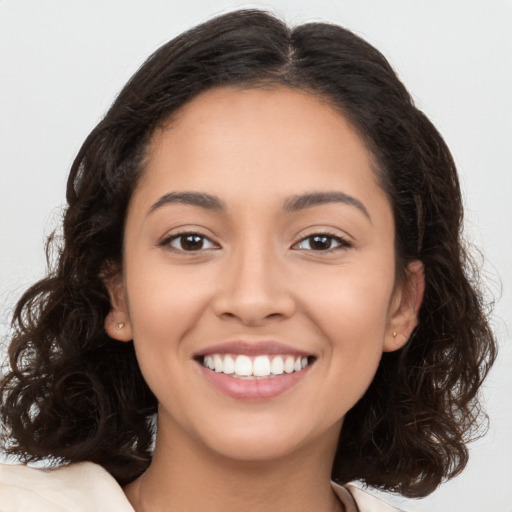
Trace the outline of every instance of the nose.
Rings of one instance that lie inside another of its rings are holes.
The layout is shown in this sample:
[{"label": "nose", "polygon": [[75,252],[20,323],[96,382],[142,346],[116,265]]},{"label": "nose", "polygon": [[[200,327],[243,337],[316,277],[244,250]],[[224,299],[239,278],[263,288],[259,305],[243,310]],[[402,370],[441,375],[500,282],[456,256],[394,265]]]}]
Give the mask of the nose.
[{"label": "nose", "polygon": [[290,318],[296,310],[296,304],[291,290],[293,285],[288,277],[282,262],[276,254],[269,250],[263,251],[247,247],[237,251],[226,261],[225,270],[222,274],[213,303],[214,312],[219,318],[236,320],[247,326],[260,326],[271,322]]}]

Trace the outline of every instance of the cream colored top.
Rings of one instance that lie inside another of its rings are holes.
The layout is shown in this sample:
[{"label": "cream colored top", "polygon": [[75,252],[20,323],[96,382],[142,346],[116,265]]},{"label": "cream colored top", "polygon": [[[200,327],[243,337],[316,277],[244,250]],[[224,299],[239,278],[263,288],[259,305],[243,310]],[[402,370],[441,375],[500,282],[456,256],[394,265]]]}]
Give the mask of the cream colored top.
[{"label": "cream colored top", "polygon": [[[134,512],[122,489],[116,481],[102,466],[89,462],[68,465],[57,469],[37,469],[22,465],[0,465],[0,512]],[[350,484],[343,486],[333,484],[333,488],[348,512],[397,512],[398,509],[391,506]]]}]

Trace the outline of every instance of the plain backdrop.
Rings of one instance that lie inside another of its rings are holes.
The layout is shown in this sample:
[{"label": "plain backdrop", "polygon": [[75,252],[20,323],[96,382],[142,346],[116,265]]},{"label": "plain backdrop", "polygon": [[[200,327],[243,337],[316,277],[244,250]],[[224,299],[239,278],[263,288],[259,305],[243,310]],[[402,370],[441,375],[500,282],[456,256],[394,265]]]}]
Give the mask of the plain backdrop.
[{"label": "plain backdrop", "polygon": [[0,0],[0,320],[4,339],[11,310],[22,290],[45,273],[44,242],[61,217],[67,171],[80,145],[108,107],[123,84],[153,50],[173,36],[211,16],[239,7],[263,7],[283,16],[290,23],[312,20],[331,21],[348,27],[371,42],[386,55],[412,93],[418,106],[430,117],[447,140],[460,171],[466,207],[466,233],[482,250],[486,282],[497,303],[492,321],[501,345],[499,360],[485,386],[484,397],[491,420],[490,433],[471,447],[471,459],[465,471],[424,500],[406,500],[400,497],[385,497],[404,510],[442,512],[512,512],[512,351],[511,347],[512,307],[512,2],[508,0],[281,0],[247,3],[219,0]]}]

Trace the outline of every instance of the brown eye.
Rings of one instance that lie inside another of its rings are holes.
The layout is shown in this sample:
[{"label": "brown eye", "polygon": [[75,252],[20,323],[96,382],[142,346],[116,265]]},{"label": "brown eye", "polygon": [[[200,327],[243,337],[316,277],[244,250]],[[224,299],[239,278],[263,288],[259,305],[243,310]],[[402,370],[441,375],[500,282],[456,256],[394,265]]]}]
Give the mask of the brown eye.
[{"label": "brown eye", "polygon": [[311,249],[316,250],[325,250],[330,249],[333,242],[333,238],[326,236],[313,236],[310,240],[310,245]]},{"label": "brown eye", "polygon": [[326,251],[343,248],[347,248],[351,246],[349,242],[338,236],[326,234],[315,234],[302,239],[296,246],[297,248],[302,250],[321,251]]},{"label": "brown eye", "polygon": [[173,250],[191,252],[207,249],[218,248],[218,246],[205,236],[197,233],[181,233],[183,234],[176,235],[166,240],[164,244],[171,247]]}]

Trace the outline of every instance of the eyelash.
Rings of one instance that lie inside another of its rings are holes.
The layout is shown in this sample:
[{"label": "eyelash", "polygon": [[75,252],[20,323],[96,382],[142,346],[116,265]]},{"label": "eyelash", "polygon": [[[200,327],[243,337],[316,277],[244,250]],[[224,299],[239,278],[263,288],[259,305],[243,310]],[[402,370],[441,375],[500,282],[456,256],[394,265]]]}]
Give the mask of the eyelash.
[{"label": "eyelash", "polygon": [[292,247],[295,247],[307,240],[311,240],[315,238],[321,238],[330,240],[331,245],[333,241],[339,244],[335,247],[330,247],[326,249],[313,250],[312,248],[303,250],[310,250],[313,252],[318,252],[323,253],[335,251],[342,250],[350,249],[354,245],[352,243],[342,236],[327,232],[319,232],[317,233],[313,233],[303,238]]},{"label": "eyelash", "polygon": [[214,246],[219,246],[211,241],[210,238],[199,232],[185,231],[187,232],[181,232],[165,238],[159,244],[160,246],[165,247],[172,251],[176,252],[185,253],[196,253],[202,250],[210,250],[214,248],[212,247],[205,249],[202,247],[196,250],[189,250],[181,248],[177,248],[172,246],[172,242],[182,239],[182,243],[186,237],[190,237],[194,236],[201,239],[202,243],[207,240]]},{"label": "eyelash", "polygon": [[[203,250],[210,250],[218,248],[218,244],[213,243],[210,238],[198,232],[187,232],[189,231],[175,234],[162,240],[159,245],[163,247],[167,247],[170,251],[185,253],[197,253]],[[350,248],[354,245],[346,239],[338,235],[327,232],[317,232],[309,235],[303,238],[293,245],[291,249],[298,248],[295,250],[305,250],[323,253],[341,250],[345,250]],[[189,250],[182,248],[173,247],[172,242],[179,240],[183,241],[187,237],[194,237],[200,238],[199,244],[204,245],[204,241],[208,241],[213,247],[193,249]],[[311,248],[311,241],[315,238],[321,238],[328,241],[330,246],[334,241],[338,246],[321,249],[316,250]],[[301,249],[297,247],[309,239],[309,249]]]}]

